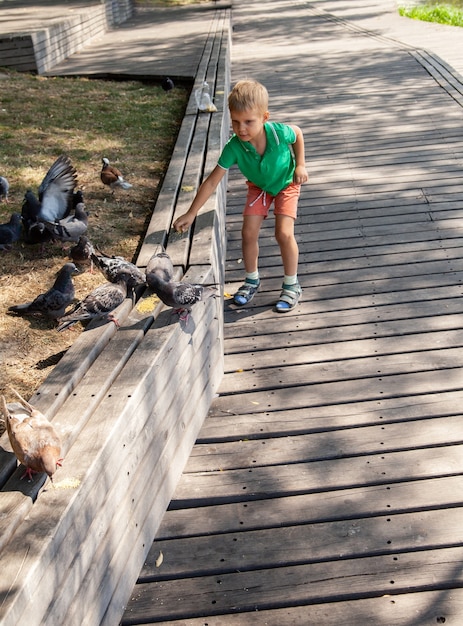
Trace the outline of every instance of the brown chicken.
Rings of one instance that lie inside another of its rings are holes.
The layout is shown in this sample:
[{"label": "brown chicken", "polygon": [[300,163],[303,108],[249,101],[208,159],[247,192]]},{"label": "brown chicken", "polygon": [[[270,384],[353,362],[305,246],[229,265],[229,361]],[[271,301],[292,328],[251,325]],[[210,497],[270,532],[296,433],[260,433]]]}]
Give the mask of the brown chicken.
[{"label": "brown chicken", "polygon": [[61,465],[61,439],[52,425],[44,415],[20,396],[16,391],[12,390],[24,408],[25,412],[10,412],[4,396],[1,397],[1,406],[11,446],[19,462],[26,467],[25,475],[30,479],[33,473],[46,473],[51,479],[57,467]]}]

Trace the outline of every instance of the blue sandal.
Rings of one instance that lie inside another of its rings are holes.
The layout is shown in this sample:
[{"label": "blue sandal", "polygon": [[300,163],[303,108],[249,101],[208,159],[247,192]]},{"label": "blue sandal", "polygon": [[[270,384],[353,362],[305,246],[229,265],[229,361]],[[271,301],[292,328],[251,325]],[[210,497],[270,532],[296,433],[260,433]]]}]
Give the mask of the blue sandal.
[{"label": "blue sandal", "polygon": [[243,306],[249,303],[257,292],[260,286],[260,280],[258,280],[257,283],[251,283],[246,281],[237,291],[234,295],[234,303],[238,306]]},{"label": "blue sandal", "polygon": [[275,311],[281,313],[285,313],[295,308],[299,300],[302,293],[301,286],[297,283],[293,285],[287,285],[283,284],[281,293],[277,302],[275,306]]}]

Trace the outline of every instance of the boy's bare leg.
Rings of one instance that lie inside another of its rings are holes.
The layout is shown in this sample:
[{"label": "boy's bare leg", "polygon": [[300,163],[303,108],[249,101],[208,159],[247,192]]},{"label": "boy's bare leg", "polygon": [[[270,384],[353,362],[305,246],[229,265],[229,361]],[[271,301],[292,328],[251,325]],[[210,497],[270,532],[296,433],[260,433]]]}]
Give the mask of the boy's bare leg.
[{"label": "boy's bare leg", "polygon": [[246,273],[252,273],[258,270],[259,245],[258,241],[261,225],[264,218],[258,215],[243,216],[242,235],[242,251],[244,264]]},{"label": "boy's bare leg", "polygon": [[294,224],[295,220],[291,217],[284,215],[275,215],[275,236],[280,248],[280,249],[285,275],[290,276],[296,275],[298,270],[298,263],[299,251],[297,242],[294,235]]}]

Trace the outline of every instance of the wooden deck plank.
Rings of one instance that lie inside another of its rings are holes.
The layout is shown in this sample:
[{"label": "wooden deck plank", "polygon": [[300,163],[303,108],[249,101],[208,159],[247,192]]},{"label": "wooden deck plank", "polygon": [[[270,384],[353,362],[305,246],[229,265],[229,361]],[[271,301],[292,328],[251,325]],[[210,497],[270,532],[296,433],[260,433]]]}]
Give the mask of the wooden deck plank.
[{"label": "wooden deck plank", "polygon": [[[385,259],[384,264],[376,263],[375,266],[337,268],[333,267],[332,271],[317,271],[317,266],[308,266],[308,272],[301,271],[300,273],[305,276],[305,285],[308,287],[320,285],[334,285],[359,283],[365,281],[398,280],[405,278],[440,276],[451,273],[460,276],[463,270],[463,259],[454,258],[454,259],[433,260],[420,262],[388,264]],[[261,274],[263,278],[267,278],[275,272],[262,270]],[[229,271],[230,280],[239,280],[239,275],[235,278],[233,271]]]},{"label": "wooden deck plank", "polygon": [[[463,548],[455,547],[408,553],[352,559],[336,558],[334,570],[332,562],[313,563],[294,566],[282,566],[268,569],[183,579],[181,589],[177,580],[164,581],[156,585],[140,584],[136,588],[137,602],[131,605],[130,619],[124,619],[125,624],[136,624],[138,618],[157,620],[201,616],[209,605],[211,615],[227,612],[252,611],[258,606],[263,609],[309,604],[323,601],[337,602],[361,596],[365,594],[379,596],[425,590],[432,584],[434,588],[444,590],[451,586],[460,585],[463,579],[461,568]],[[411,569],[414,573],[410,579]]]},{"label": "wooden deck plank", "polygon": [[[395,354],[400,355],[411,353],[411,358],[418,369],[424,360],[433,360],[432,350],[461,349],[463,339],[461,330],[439,332],[435,333],[422,331],[419,324],[415,325],[414,333],[409,326],[409,335],[406,330],[407,326],[403,324],[404,332],[400,337],[400,324],[394,326],[399,335],[387,334],[382,338],[381,328],[376,327],[367,332],[368,338],[363,338],[363,328],[345,328],[346,335],[323,342],[323,332],[320,333],[321,337],[313,336],[313,343],[310,342],[310,331],[303,333],[292,332],[290,337],[278,336],[274,350],[269,347],[270,336],[260,337],[263,341],[250,343],[242,353],[235,353],[234,359],[229,355],[226,364],[226,372],[246,375],[255,369],[274,368],[275,373],[279,373],[290,361],[291,367],[311,363],[340,362],[340,368],[355,367],[355,362],[347,363],[349,359],[367,358],[374,354],[376,359]],[[321,371],[317,367],[320,378],[325,379],[325,367]],[[452,366],[458,367],[459,361],[450,357]],[[310,356],[307,356],[307,345],[311,345]],[[416,352],[417,341],[420,341],[420,351]],[[277,371],[274,367],[275,362],[281,364]],[[297,384],[298,380],[297,376],[292,381]],[[312,382],[309,376],[307,384]],[[387,369],[380,371],[387,374]],[[268,376],[267,369],[263,376]],[[284,345],[279,348],[280,341]],[[358,339],[354,336],[358,332]]]},{"label": "wooden deck plank", "polygon": [[318,492],[283,496],[276,498],[242,501],[225,504],[195,507],[193,502],[190,508],[168,509],[140,574],[142,578],[148,575],[159,555],[160,543],[166,540],[235,532],[299,525],[303,523],[323,523],[333,521],[343,521],[409,512],[420,512],[428,510],[441,510],[445,508],[461,507],[463,501],[461,489],[462,477],[457,475],[448,477],[424,479],[412,482],[395,483],[342,489],[323,492],[323,498]]},{"label": "wooden deck plank", "polygon": [[462,391],[461,379],[457,369],[438,370],[421,373],[411,372],[411,373],[387,377],[387,385],[379,376],[362,379],[355,384],[355,378],[345,380],[314,384],[307,388],[305,384],[288,388],[281,387],[277,390],[273,390],[269,384],[264,390],[254,390],[248,389],[242,394],[237,393],[221,396],[221,406],[232,413],[243,414],[252,412],[277,411],[288,409],[311,408],[318,410],[322,407],[329,407],[339,404],[349,406],[354,403],[367,402],[381,402],[396,398],[402,399],[429,394]]},{"label": "wooden deck plank", "polygon": [[156,560],[147,561],[140,575],[139,584],[165,580],[200,576],[221,575],[238,571],[242,572],[258,569],[268,569],[300,564],[392,554],[415,550],[427,550],[442,547],[460,547],[463,537],[463,507],[446,509],[446,525],[441,524],[442,510],[423,511],[410,513],[399,513],[329,522],[307,523],[303,520],[297,525],[292,526],[286,522],[282,527],[275,526],[268,529],[225,532],[219,534],[167,540],[156,542],[156,550],[162,552],[164,558],[161,566],[156,566]]},{"label": "wooden deck plank", "polygon": [[307,400],[319,396],[314,389],[332,382],[336,384],[356,380],[362,394],[363,388],[362,381],[366,381],[372,392],[374,387],[384,390],[394,388],[398,391],[397,382],[401,375],[405,378],[414,377],[417,385],[428,385],[429,390],[434,389],[431,380],[437,370],[445,371],[450,383],[459,387],[460,369],[463,364],[463,355],[460,348],[441,349],[391,354],[381,354],[381,360],[378,356],[353,358],[342,361],[325,361],[321,367],[318,363],[289,364],[279,364],[269,367],[261,367],[250,370],[229,372],[221,387],[221,394],[240,393],[270,389],[276,390],[281,389],[287,390],[302,385],[307,386]]},{"label": "wooden deck plank", "polygon": [[[293,408],[269,409],[257,402],[250,408],[247,402],[240,405],[236,396],[219,395],[210,407],[208,419],[203,427],[197,443],[208,443],[257,438],[268,436],[296,435],[303,433],[326,432],[382,423],[392,423],[409,420],[426,420],[430,418],[459,415],[462,391],[459,389],[455,391],[426,393],[421,395],[415,394],[411,397],[395,397],[378,400],[361,400],[347,404],[338,404],[327,401],[324,406]],[[260,397],[257,393],[252,397]]]},{"label": "wooden deck plank", "polygon": [[338,431],[333,431],[257,438],[225,442],[199,443],[195,446],[185,468],[185,472],[202,472],[243,468],[276,466],[293,463],[311,462],[372,454],[387,453],[405,450],[438,447],[463,441],[463,427],[459,426],[462,421],[461,413],[454,416],[433,418],[425,420],[403,421],[392,424],[383,423],[373,426],[358,427],[348,430],[346,426]]},{"label": "wooden deck plank", "polygon": [[260,467],[212,472],[200,472],[184,475],[176,491],[170,508],[181,508],[194,502],[197,506],[291,495],[324,492],[362,486],[386,484],[461,474],[462,466],[461,454],[463,445],[458,444],[437,448],[422,450],[410,450],[326,460],[317,460],[288,465]]},{"label": "wooden deck plank", "polygon": [[169,232],[174,211],[176,198],[182,183],[182,177],[187,157],[195,128],[195,117],[190,115],[185,115],[181,124],[171,159],[170,166],[163,181],[152,216],[145,235],[137,261],[138,267],[145,267],[152,255],[158,251],[160,246],[166,246],[166,234]]},{"label": "wooden deck plank", "polygon": [[[248,335],[228,339],[226,352],[227,358],[226,363],[227,371],[250,368],[265,364],[265,354],[272,344],[274,353],[280,363],[287,362],[289,348],[294,348],[294,357],[291,349],[291,363],[320,361],[327,358],[338,359],[370,355],[376,353],[416,350],[416,341],[419,337],[423,349],[443,347],[457,347],[463,339],[460,327],[461,321],[460,314],[440,314],[441,304],[435,304],[435,315],[424,316],[417,319],[409,309],[409,319],[377,320],[369,321],[367,316],[358,313],[345,320],[344,325],[327,325],[317,329],[309,319],[301,318],[297,327],[279,327],[279,332],[269,333],[267,329],[261,327]],[[306,350],[301,355],[300,346],[311,346],[309,358]],[[356,345],[351,345],[352,340]]]},{"label": "wooden deck plank", "polygon": [[[414,593],[404,593],[399,595],[387,594],[381,597],[361,599],[331,603],[312,603],[301,606],[288,606],[280,609],[266,610],[253,608],[249,612],[237,613],[228,613],[221,615],[210,615],[205,606],[201,618],[184,618],[175,623],[180,626],[247,626],[258,621],[268,626],[294,626],[302,624],[323,624],[323,626],[358,626],[358,624],[375,624],[375,626],[402,626],[406,623],[416,623],[422,626],[433,626],[453,621],[457,624],[463,611],[463,593],[460,588],[451,590],[425,591]],[[169,621],[155,621],[160,626],[166,626],[175,622]]]}]

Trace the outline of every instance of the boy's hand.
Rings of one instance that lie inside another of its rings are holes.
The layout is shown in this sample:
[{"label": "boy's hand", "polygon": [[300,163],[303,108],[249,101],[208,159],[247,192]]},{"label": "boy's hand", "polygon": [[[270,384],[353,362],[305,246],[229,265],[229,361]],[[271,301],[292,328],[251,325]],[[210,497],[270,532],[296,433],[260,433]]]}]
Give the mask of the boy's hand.
[{"label": "boy's hand", "polygon": [[297,165],[299,166],[296,166],[294,174],[293,179],[296,184],[302,184],[308,181],[309,176],[308,175],[306,168],[302,165]]},{"label": "boy's hand", "polygon": [[194,216],[192,216],[188,213],[186,213],[177,218],[174,222],[173,227],[178,233],[182,233],[188,230],[194,220]]}]

